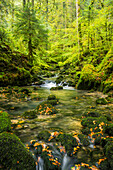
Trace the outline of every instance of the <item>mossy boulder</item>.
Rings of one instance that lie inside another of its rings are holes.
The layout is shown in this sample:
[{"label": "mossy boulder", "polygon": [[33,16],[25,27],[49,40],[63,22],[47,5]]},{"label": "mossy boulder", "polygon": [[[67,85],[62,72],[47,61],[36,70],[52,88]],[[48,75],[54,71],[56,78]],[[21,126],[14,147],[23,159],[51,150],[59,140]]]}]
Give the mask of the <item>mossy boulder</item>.
[{"label": "mossy boulder", "polygon": [[60,84],[63,79],[63,76],[61,74],[60,76],[56,78],[56,84]]},{"label": "mossy boulder", "polygon": [[83,68],[81,72],[80,77],[77,84],[77,89],[82,90],[80,89],[85,90],[97,89],[98,87],[99,85],[100,87],[101,80],[98,73],[97,73],[96,69],[93,65],[89,64],[86,64]]},{"label": "mossy boulder", "polygon": [[36,107],[37,114],[48,115],[52,115],[57,113],[58,112],[57,109],[47,102],[43,102]]},{"label": "mossy boulder", "polygon": [[101,113],[95,112],[86,112],[82,114],[82,117],[100,117],[101,115]]},{"label": "mossy boulder", "polygon": [[35,162],[32,156],[32,155],[25,147],[21,142],[17,136],[16,135],[4,132],[0,134],[0,164],[3,168],[4,169],[11,169],[15,170],[19,169],[28,170],[28,169],[30,170],[34,170],[36,169]]},{"label": "mossy boulder", "polygon": [[88,129],[92,128],[94,132],[98,132],[101,131],[100,128],[101,126],[101,129],[105,127],[106,125],[107,127],[108,122],[106,118],[107,117],[101,116],[99,117],[91,117],[83,118],[81,122],[81,125],[85,128],[90,128]]},{"label": "mossy boulder", "polygon": [[100,104],[104,105],[108,103],[106,99],[104,98],[100,98],[96,100],[97,105],[98,104]]},{"label": "mossy boulder", "polygon": [[7,112],[3,111],[0,111],[0,133],[4,131],[11,131],[11,121]]},{"label": "mossy boulder", "polygon": [[108,125],[104,127],[104,132],[110,136],[113,136],[113,124],[111,123],[109,124]]},{"label": "mossy boulder", "polygon": [[49,95],[47,99],[47,103],[52,104],[50,105],[54,105],[58,104],[58,100],[55,95]]},{"label": "mossy boulder", "polygon": [[27,111],[22,114],[23,117],[27,119],[33,119],[37,117],[37,112],[34,110],[30,111]]},{"label": "mossy boulder", "polygon": [[65,146],[66,151],[69,156],[72,154],[73,150],[73,148],[78,146],[78,141],[75,139],[77,138],[75,138],[69,134],[59,134],[56,139],[57,141],[61,142],[61,145],[64,146]]},{"label": "mossy boulder", "polygon": [[63,86],[59,86],[55,87],[53,87],[49,90],[62,90],[63,88]]},{"label": "mossy boulder", "polygon": [[105,147],[106,152],[105,153],[105,154],[107,158],[111,168],[113,168],[113,140],[112,142],[108,142]]},{"label": "mossy boulder", "polygon": [[28,95],[31,93],[32,93],[29,89],[25,88],[23,88],[18,91]]},{"label": "mossy boulder", "polygon": [[80,143],[84,146],[88,146],[90,144],[89,140],[86,135],[82,134],[78,134],[79,140],[80,138]]},{"label": "mossy boulder", "polygon": [[40,140],[43,140],[47,142],[49,138],[51,135],[51,133],[46,130],[44,130],[40,132],[37,137],[39,141]]},{"label": "mossy boulder", "polygon": [[50,94],[47,99],[48,100],[56,100],[57,99],[55,95],[52,95]]},{"label": "mossy boulder", "polygon": [[106,159],[102,161],[101,162],[99,168],[102,170],[112,170],[112,166],[111,168],[110,165],[107,159]]}]

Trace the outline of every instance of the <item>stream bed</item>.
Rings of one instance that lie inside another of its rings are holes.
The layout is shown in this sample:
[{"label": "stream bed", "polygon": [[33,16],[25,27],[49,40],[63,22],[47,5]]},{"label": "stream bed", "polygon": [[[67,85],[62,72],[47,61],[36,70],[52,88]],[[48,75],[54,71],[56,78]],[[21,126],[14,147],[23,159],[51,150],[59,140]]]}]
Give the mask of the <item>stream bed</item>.
[{"label": "stream bed", "polygon": [[[50,90],[51,87],[56,87],[56,85],[54,81],[48,80],[50,81],[47,80],[44,85],[40,86],[32,86],[22,87],[29,89],[32,93],[26,97],[24,96],[23,100],[20,98],[15,98],[15,96],[12,97],[11,95],[7,96],[7,93],[2,93],[2,95],[0,99],[0,106],[5,106],[2,109],[6,110],[9,114],[11,118],[12,124],[17,125],[14,129],[14,133],[19,137],[24,144],[29,143],[29,141],[33,141],[34,140],[37,145],[37,137],[40,132],[44,130],[51,132],[59,132],[71,134],[79,134],[81,133],[82,125],[81,127],[82,114],[86,112],[98,112],[104,114],[110,114],[112,117],[113,109],[113,105],[112,103],[108,103],[105,105],[98,105],[96,104],[96,100],[101,97],[106,98],[107,96],[100,92],[92,92],[80,90],[77,90],[72,87],[65,86],[62,90]],[[47,100],[47,98],[50,94],[56,96],[59,101],[57,105],[55,107],[58,111],[58,113],[53,115],[37,115],[37,117],[33,119],[26,119],[22,117],[21,116],[23,112],[34,109],[42,102]],[[75,164],[76,163],[76,159],[71,158],[67,156],[65,150],[61,156],[62,160],[61,165],[62,163],[62,170],[69,170],[70,166],[69,165],[73,165],[74,161],[71,160],[75,160]],[[83,159],[85,159],[87,154],[87,151],[84,155],[84,152],[77,153],[80,158],[82,154]],[[7,103],[9,107],[5,108],[6,104]],[[70,162],[67,166],[65,162]],[[41,166],[36,169],[41,169],[42,164]],[[90,145],[93,148],[92,142]],[[43,161],[40,157],[40,161],[43,162]],[[65,169],[67,168],[64,167],[69,166],[69,168]],[[54,147],[53,145],[52,143],[52,147]],[[76,167],[75,170],[77,169]]]}]

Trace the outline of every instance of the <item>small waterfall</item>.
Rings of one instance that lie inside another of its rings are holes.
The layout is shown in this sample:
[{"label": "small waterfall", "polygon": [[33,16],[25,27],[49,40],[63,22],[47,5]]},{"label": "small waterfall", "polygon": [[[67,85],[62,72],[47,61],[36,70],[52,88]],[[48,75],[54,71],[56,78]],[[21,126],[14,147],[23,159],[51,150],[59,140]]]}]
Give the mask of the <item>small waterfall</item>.
[{"label": "small waterfall", "polygon": [[69,162],[70,164],[71,158],[66,154],[65,153],[63,160],[62,166],[62,170],[68,170]]},{"label": "small waterfall", "polygon": [[55,81],[46,80],[44,85],[43,83],[41,86],[42,87],[44,87],[50,89],[52,87],[56,87],[56,85]]},{"label": "small waterfall", "polygon": [[36,170],[44,170],[44,162],[42,158],[40,157],[38,157],[38,162],[36,166]]}]

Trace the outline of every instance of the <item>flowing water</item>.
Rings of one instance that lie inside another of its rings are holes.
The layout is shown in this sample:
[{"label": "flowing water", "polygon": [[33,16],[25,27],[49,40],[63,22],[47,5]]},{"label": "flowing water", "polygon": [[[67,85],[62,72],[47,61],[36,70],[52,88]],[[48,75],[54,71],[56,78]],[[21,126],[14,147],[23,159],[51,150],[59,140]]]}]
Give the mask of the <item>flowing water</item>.
[{"label": "flowing water", "polygon": [[[37,138],[37,134],[42,130],[55,131],[61,131],[67,133],[80,133],[81,129],[81,116],[84,112],[93,111],[97,111],[103,113],[109,113],[113,111],[113,106],[108,104],[109,105],[100,106],[102,105],[96,105],[96,99],[100,97],[106,97],[100,92],[90,92],[81,90],[77,90],[72,87],[67,86],[63,87],[63,90],[59,90],[53,91],[50,90],[51,87],[55,87],[57,86],[54,80],[46,80],[44,84],[39,87],[35,86],[37,89],[34,88],[34,86],[28,86],[24,88],[29,88],[32,92],[31,96],[29,97],[27,101],[12,102],[11,105],[17,108],[13,110],[7,110],[10,115],[13,121],[17,120],[20,121],[24,120],[24,122],[23,126],[17,128],[15,133],[19,136],[22,142],[25,143],[29,141]],[[38,104],[43,101],[47,100],[48,94],[52,94],[56,95],[59,100],[59,104],[55,106],[58,110],[57,114],[52,116],[50,115],[38,115],[38,117],[34,119],[30,120],[29,119],[25,120],[20,117],[19,116],[25,111],[35,109]],[[72,167],[74,161],[75,164],[77,160],[76,160],[71,157],[67,156],[67,154],[61,155],[54,147],[53,151],[55,156],[55,153],[60,160],[61,158],[62,166],[62,170],[69,170],[71,166]],[[36,170],[44,170],[44,163],[42,158],[40,158],[38,166],[36,166]],[[94,147],[92,143],[90,143],[90,146],[93,150],[93,146]],[[32,100],[33,97],[37,98],[39,100]],[[86,156],[85,154],[84,158],[85,160]]]},{"label": "flowing water", "polygon": [[[80,133],[81,129],[81,116],[84,112],[93,111],[104,112],[108,113],[113,111],[113,106],[107,105],[101,106],[96,105],[96,99],[101,96],[105,96],[100,92],[95,92],[91,93],[87,92],[89,91],[77,90],[72,87],[67,86],[63,87],[63,90],[61,90],[51,91],[50,88],[56,86],[56,84],[54,80],[48,80],[41,86],[34,90],[34,86],[28,86],[24,88],[29,88],[32,92],[31,96],[29,97],[27,101],[23,102],[24,101],[9,102],[17,109],[9,110],[8,111],[8,112],[11,116],[12,119],[17,119],[17,117],[18,116],[19,116],[25,111],[34,109],[41,102],[47,100],[48,94],[52,94],[56,95],[59,100],[59,104],[55,106],[58,110],[57,114],[52,116],[48,115],[38,115],[38,117],[34,119],[30,120],[24,120],[24,127],[26,128],[18,128],[16,133],[21,139],[24,143],[29,141],[37,137],[37,134],[42,130],[53,130],[53,131],[57,130],[62,131],[68,133],[72,133],[77,132],[75,133]],[[38,100],[32,100],[33,97],[38,98]],[[20,121],[21,119],[22,118],[18,118]]]}]

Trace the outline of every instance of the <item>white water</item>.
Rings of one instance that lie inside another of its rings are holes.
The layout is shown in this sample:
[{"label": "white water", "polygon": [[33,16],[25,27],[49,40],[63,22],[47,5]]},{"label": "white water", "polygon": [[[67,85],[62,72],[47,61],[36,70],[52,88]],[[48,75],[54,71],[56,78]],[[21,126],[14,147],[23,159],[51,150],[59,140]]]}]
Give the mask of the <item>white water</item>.
[{"label": "white water", "polygon": [[65,154],[63,160],[62,166],[62,170],[69,170],[67,169],[69,164],[69,163],[71,160],[72,159],[68,156],[66,155],[68,154]]},{"label": "white water", "polygon": [[[53,87],[57,87],[56,83],[54,81],[46,80],[44,85],[43,83],[41,86],[41,87],[48,88],[49,89]],[[62,88],[64,89],[71,90],[75,90],[74,87],[70,87],[67,85],[68,86],[63,86],[63,85],[61,81],[60,85],[59,83],[58,86],[62,86],[64,87]]]}]

